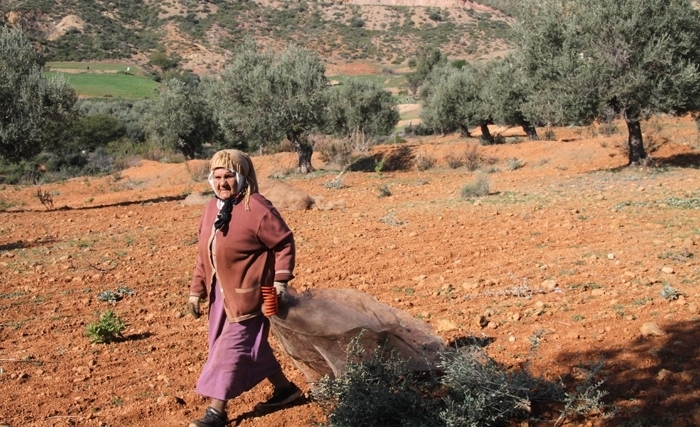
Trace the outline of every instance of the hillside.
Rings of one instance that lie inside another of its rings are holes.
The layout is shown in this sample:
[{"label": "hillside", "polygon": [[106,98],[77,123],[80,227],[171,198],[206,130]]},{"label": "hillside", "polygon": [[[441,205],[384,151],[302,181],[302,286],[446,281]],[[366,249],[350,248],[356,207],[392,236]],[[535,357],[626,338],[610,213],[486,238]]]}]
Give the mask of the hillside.
[{"label": "hillside", "polygon": [[312,0],[284,1],[222,1],[196,2],[185,0],[158,2],[150,0],[118,0],[107,2],[87,0],[67,0],[60,2],[45,0],[11,0],[0,3],[0,23],[21,27],[43,47],[50,61],[67,61],[124,59],[143,64],[152,52],[160,50],[181,56],[183,65],[200,73],[218,70],[238,43],[247,37],[253,37],[262,45],[275,48],[294,42],[315,50],[328,59],[367,60],[385,64],[402,65],[421,46],[437,47],[451,57],[468,59],[497,54],[508,48],[511,18],[498,10],[473,1],[451,0],[373,0],[329,1]]}]

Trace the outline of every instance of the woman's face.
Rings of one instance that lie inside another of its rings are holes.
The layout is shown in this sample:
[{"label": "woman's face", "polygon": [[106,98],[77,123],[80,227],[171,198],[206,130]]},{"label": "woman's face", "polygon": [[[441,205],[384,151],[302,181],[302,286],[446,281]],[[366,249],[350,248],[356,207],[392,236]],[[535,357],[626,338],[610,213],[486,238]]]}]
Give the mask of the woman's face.
[{"label": "woman's face", "polygon": [[233,192],[237,187],[237,181],[235,173],[223,168],[216,168],[213,173],[213,177],[214,187],[219,197],[220,198],[225,200],[233,196]]}]

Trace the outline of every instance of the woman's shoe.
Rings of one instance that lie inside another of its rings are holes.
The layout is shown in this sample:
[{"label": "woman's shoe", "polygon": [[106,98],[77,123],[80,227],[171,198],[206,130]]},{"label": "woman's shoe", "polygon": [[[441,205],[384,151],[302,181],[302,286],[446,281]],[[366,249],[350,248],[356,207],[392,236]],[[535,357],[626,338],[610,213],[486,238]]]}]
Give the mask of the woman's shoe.
[{"label": "woman's shoe", "polygon": [[302,392],[295,384],[291,383],[291,385],[283,389],[275,389],[272,396],[267,401],[258,403],[255,408],[261,411],[267,411],[287,405],[298,399],[302,394]]},{"label": "woman's shoe", "polygon": [[204,417],[197,420],[193,421],[189,424],[189,427],[225,427],[229,424],[226,414],[219,411],[211,407],[208,407],[205,412]]}]

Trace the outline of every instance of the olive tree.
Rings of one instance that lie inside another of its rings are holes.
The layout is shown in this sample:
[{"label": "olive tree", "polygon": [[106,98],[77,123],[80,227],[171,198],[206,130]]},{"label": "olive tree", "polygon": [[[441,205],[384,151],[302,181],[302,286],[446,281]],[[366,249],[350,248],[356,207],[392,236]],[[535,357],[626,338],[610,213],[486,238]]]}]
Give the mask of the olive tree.
[{"label": "olive tree", "polygon": [[620,115],[628,126],[629,164],[641,164],[647,156],[643,142],[640,121],[658,112],[681,114],[697,110],[700,86],[700,14],[688,0],[590,0],[585,2],[577,0],[524,0],[524,19],[517,24],[518,59],[532,87],[536,88],[523,110],[529,120],[563,124],[585,123],[607,115]]},{"label": "olive tree", "polygon": [[355,133],[371,136],[386,135],[393,131],[399,119],[399,114],[396,101],[392,97],[390,92],[383,89],[376,83],[351,79],[344,84],[330,88],[328,93],[327,122],[331,132],[348,137]]},{"label": "olive tree", "polygon": [[216,128],[210,110],[199,87],[190,85],[178,79],[171,79],[162,84],[158,98],[153,103],[145,119],[145,129],[148,136],[155,142],[164,147],[181,151],[186,158],[191,160],[200,151],[203,143],[209,141],[215,136]]},{"label": "olive tree", "polygon": [[488,125],[493,123],[492,113],[493,107],[484,90],[484,82],[487,77],[486,68],[482,65],[475,65],[467,64],[459,70],[449,65],[444,65],[433,70],[422,87],[420,92],[424,108],[421,115],[426,125],[443,133],[458,129],[460,129],[463,136],[469,136],[469,127],[479,127],[482,133],[481,141],[487,144],[493,143],[494,139],[489,130]]},{"label": "olive tree", "polygon": [[434,69],[421,87],[419,93],[422,105],[421,118],[425,126],[443,134],[460,129],[463,136],[469,136],[469,118],[465,115],[462,107],[467,100],[470,82],[468,70],[446,66]]},{"label": "olive tree", "polygon": [[65,127],[64,123],[73,116],[76,99],[75,92],[60,75],[45,76],[42,58],[25,35],[19,29],[11,30],[0,27],[0,157],[12,162],[17,162],[37,155],[45,146],[56,143]]},{"label": "olive tree", "polygon": [[407,87],[415,97],[418,93],[420,88],[433,70],[433,69],[441,67],[447,63],[447,58],[439,49],[431,48],[423,48],[418,50],[416,58],[411,59],[409,62],[409,67],[415,70],[406,74]]},{"label": "olive tree", "polygon": [[507,126],[521,126],[530,140],[539,140],[535,125],[527,119],[523,109],[529,98],[532,89],[525,78],[524,74],[510,56],[504,59],[495,59],[485,64],[485,73],[483,73],[483,83],[481,87],[483,101],[489,110],[489,114],[496,124]]},{"label": "olive tree", "polygon": [[327,100],[325,92],[327,85],[324,66],[317,56],[309,51],[292,45],[277,55],[269,51],[260,52],[253,42],[248,41],[237,50],[233,60],[222,73],[220,81],[209,83],[208,98],[213,108],[215,117],[225,136],[228,144],[244,145],[251,149],[277,143],[286,138],[292,143],[299,157],[299,170],[303,173],[314,171],[311,161],[313,147],[308,138],[310,132],[323,127]]}]

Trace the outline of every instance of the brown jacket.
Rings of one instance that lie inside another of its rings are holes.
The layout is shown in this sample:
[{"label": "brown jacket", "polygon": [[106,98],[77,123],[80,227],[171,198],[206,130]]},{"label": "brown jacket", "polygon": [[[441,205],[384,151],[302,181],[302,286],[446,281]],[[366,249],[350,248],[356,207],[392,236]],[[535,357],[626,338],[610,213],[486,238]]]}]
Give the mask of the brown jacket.
[{"label": "brown jacket", "polygon": [[215,274],[218,291],[223,293],[226,315],[229,322],[239,322],[261,314],[262,296],[260,286],[272,286],[274,281],[287,281],[292,279],[295,260],[295,246],[293,234],[272,204],[259,193],[252,193],[249,203],[250,210],[246,210],[243,202],[234,206],[230,223],[214,233],[214,224],[218,211],[216,199],[212,199],[206,206],[200,221],[198,243],[198,258],[190,288],[190,294],[205,298],[209,297]]}]

